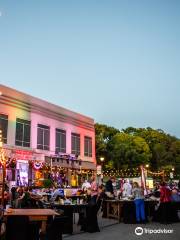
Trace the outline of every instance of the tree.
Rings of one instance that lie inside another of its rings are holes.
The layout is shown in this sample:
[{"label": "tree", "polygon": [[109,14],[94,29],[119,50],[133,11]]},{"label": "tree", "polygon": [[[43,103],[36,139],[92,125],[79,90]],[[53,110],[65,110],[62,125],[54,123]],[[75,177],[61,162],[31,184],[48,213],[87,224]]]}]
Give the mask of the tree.
[{"label": "tree", "polygon": [[122,130],[125,132],[133,136],[138,136],[142,137],[145,140],[148,145],[150,149],[151,155],[150,161],[151,169],[155,171],[163,169],[166,165],[172,166],[173,164],[174,159],[170,149],[173,142],[177,140],[175,137],[165,133],[164,131],[160,129],[156,130],[149,127],[147,128],[137,128],[129,127],[125,129]]},{"label": "tree", "polygon": [[180,140],[176,140],[178,141],[174,141],[171,145],[170,150],[173,157],[173,167],[175,167],[176,172],[179,173],[180,173]]},{"label": "tree", "polygon": [[119,130],[115,128],[107,126],[108,125],[100,124],[96,123],[95,125],[96,141],[96,155],[97,163],[100,163],[100,158],[103,157],[104,157],[105,161],[105,164],[109,162],[107,161],[111,159],[109,157],[110,153],[109,142],[113,137],[115,134],[119,132]]},{"label": "tree", "polygon": [[112,149],[111,154],[111,158],[114,162],[114,167],[119,169],[128,167],[132,168],[134,167],[138,167],[142,164],[144,164],[148,163],[151,156],[149,147],[148,145],[143,138],[137,136],[133,136],[125,133],[117,133],[112,139],[110,143]]},{"label": "tree", "polygon": [[170,135],[166,133],[160,129],[153,129],[149,127],[145,128],[139,128],[129,127],[120,131],[118,129],[102,124],[95,124],[96,136],[96,154],[97,162],[100,163],[100,157],[105,157],[105,162],[104,166],[109,169],[111,169],[114,167],[119,169],[122,168],[132,168],[144,164],[149,163],[152,171],[167,169],[171,170],[174,166],[177,173],[180,173],[180,140],[175,137]]}]

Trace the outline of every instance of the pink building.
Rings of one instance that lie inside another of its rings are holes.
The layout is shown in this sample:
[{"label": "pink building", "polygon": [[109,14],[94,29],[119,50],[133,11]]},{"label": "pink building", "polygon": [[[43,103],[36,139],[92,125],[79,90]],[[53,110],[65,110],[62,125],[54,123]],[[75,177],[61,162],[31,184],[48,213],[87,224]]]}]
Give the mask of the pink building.
[{"label": "pink building", "polygon": [[[96,169],[95,146],[95,138],[94,121],[93,119],[80,114],[23,93],[2,85],[0,85],[0,128],[3,133],[3,147],[6,151],[6,154],[9,158],[9,164],[7,167],[7,179],[16,181],[17,184],[23,184],[25,185],[36,178],[43,177],[42,173],[50,171],[55,178],[60,174],[64,172],[69,181],[74,180],[73,184],[76,185],[76,179],[78,175],[87,174]],[[11,171],[13,163],[15,171]]]}]

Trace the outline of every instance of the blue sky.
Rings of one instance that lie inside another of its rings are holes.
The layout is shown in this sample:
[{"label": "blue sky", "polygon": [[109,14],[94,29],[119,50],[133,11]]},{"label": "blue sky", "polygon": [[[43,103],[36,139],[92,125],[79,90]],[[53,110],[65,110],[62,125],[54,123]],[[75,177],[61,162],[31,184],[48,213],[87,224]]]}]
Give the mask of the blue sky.
[{"label": "blue sky", "polygon": [[180,1],[153,0],[149,1],[143,0],[81,0],[38,0],[25,1],[13,0],[0,0],[0,83],[41,98],[70,109],[92,117],[98,122],[108,124],[121,129],[130,126],[160,128],[180,138],[180,113],[179,109],[180,95]]}]

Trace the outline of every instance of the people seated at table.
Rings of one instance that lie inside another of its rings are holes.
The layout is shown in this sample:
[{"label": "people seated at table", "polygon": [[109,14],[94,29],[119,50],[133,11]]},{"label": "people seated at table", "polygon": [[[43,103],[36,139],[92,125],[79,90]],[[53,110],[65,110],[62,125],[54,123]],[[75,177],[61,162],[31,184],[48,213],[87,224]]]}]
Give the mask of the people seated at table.
[{"label": "people seated at table", "polygon": [[4,193],[4,207],[9,203],[10,197],[9,192],[5,190]]},{"label": "people seated at table", "polygon": [[137,182],[134,182],[132,192],[134,199],[135,206],[136,210],[136,222],[138,223],[143,222],[141,223],[145,223],[145,211],[144,196],[144,192],[143,188],[141,188]]},{"label": "people seated at table", "polygon": [[13,207],[18,208],[21,206],[21,198],[23,194],[23,187],[21,186],[22,187],[17,187],[15,194],[15,206]]},{"label": "people seated at table", "polygon": [[11,206],[14,207],[15,207],[15,203],[17,196],[16,187],[12,187],[11,190],[11,198],[10,196],[11,200]]},{"label": "people seated at table", "polygon": [[58,201],[59,198],[64,197],[64,190],[57,188],[59,189],[53,189],[51,196],[51,199],[49,200],[54,201]]},{"label": "people seated at table", "polygon": [[31,196],[29,192],[29,188],[27,187],[25,187],[23,192],[22,196],[21,196],[18,198],[20,205],[22,208],[26,207],[30,207],[31,204],[30,199],[31,201]]}]

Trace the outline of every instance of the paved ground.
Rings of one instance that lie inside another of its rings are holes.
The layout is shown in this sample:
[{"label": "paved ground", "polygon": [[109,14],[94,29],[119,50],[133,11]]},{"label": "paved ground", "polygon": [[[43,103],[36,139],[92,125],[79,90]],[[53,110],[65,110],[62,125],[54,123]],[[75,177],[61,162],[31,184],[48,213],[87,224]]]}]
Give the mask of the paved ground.
[{"label": "paved ground", "polygon": [[[137,240],[135,239],[142,240],[180,240],[180,223],[164,225],[155,223],[143,225],[130,224],[126,224],[120,223],[121,224],[117,224],[110,226],[101,228],[101,232],[95,233],[83,233],[77,234],[70,236],[64,236],[63,239],[66,240]],[[146,229],[150,229],[151,230],[156,229],[160,229],[165,230],[163,229],[173,230],[173,233],[156,233],[149,234],[145,233]],[[142,235],[138,236],[135,233],[135,229],[138,227],[142,227],[144,232]]]}]

